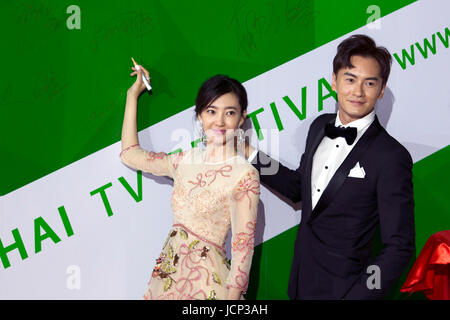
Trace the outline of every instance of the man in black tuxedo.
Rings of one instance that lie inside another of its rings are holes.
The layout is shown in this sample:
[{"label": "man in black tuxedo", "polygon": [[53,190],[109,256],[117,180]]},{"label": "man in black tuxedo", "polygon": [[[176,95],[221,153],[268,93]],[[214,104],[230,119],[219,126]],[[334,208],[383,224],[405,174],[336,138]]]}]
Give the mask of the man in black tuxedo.
[{"label": "man in black tuxedo", "polygon": [[[306,147],[297,170],[290,170],[261,152],[249,147],[249,160],[259,170],[261,182],[295,202],[302,201],[302,216],[296,239],[288,292],[290,299],[378,299],[383,298],[405,269],[415,250],[414,210],[412,176],[412,160],[408,151],[381,126],[374,111],[377,100],[382,98],[389,75],[392,59],[388,51],[382,47],[377,47],[372,39],[363,35],[355,35],[341,42],[333,62],[333,76],[332,87],[338,98],[338,114],[322,114],[311,124],[306,141]],[[377,256],[372,257],[373,239],[379,227],[383,247]],[[276,174],[266,174],[267,168],[280,166]]]}]

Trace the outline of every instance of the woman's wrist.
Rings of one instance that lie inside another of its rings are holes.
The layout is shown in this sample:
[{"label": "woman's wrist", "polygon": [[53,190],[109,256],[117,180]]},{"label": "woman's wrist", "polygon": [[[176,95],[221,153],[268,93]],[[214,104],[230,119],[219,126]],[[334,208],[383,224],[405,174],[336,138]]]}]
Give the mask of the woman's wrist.
[{"label": "woman's wrist", "polygon": [[228,300],[240,300],[242,294],[241,290],[238,289],[233,287],[230,287],[228,292],[227,299]]},{"label": "woman's wrist", "polygon": [[139,96],[139,94],[138,94],[134,91],[129,89],[127,92],[127,100],[128,98],[135,99],[137,100]]}]

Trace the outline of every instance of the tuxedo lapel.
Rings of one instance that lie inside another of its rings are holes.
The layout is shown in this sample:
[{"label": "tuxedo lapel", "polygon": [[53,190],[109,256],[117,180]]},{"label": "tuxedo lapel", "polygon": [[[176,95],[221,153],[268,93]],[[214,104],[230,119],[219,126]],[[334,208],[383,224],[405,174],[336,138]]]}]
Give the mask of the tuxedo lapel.
[{"label": "tuxedo lapel", "polygon": [[[310,217],[309,222],[318,216],[332,201],[346,179],[350,171],[360,159],[379,133],[381,126],[376,116],[373,122],[356,144],[338,169],[328,184],[319,200],[313,210]],[[311,174],[312,162],[309,171],[309,184],[311,181]],[[311,190],[309,190],[309,195],[311,195]]]}]

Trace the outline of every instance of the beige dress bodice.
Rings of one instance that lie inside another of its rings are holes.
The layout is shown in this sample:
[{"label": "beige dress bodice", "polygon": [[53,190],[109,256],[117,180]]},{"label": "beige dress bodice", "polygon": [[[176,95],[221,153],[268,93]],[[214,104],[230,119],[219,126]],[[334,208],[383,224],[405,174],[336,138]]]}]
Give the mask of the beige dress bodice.
[{"label": "beige dress bodice", "polygon": [[[245,293],[248,285],[249,273],[253,254],[254,236],[259,198],[259,175],[255,168],[240,155],[215,163],[205,162],[205,151],[200,148],[194,148],[187,151],[174,154],[159,153],[143,150],[138,144],[123,150],[120,155],[122,161],[129,167],[160,176],[168,176],[175,180],[171,199],[174,218],[174,229],[170,232],[152,275],[145,298],[160,299],[174,298],[189,299],[205,299],[210,298],[225,299],[228,288],[233,287],[238,288]],[[232,232],[231,268],[226,258],[225,243],[230,227]]]}]

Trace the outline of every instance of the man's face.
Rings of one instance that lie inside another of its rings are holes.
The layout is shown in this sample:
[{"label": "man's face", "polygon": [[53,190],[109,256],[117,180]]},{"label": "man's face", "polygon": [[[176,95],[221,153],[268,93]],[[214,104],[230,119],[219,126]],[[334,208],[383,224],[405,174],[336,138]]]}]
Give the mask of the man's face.
[{"label": "man's face", "polygon": [[340,119],[343,124],[362,118],[368,114],[373,110],[378,99],[382,99],[386,85],[382,85],[382,79],[380,73],[380,65],[373,57],[351,56],[350,61],[354,68],[343,68],[339,70],[337,75],[333,73],[332,89],[337,92]]}]

